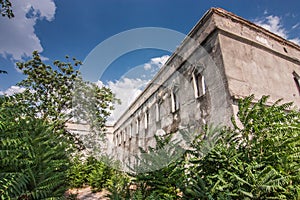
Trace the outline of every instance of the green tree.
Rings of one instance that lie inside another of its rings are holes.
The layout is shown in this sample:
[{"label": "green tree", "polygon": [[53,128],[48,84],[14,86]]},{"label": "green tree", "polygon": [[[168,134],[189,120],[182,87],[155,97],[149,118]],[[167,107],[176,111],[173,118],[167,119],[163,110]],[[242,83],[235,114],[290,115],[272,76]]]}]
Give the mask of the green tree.
[{"label": "green tree", "polygon": [[[53,66],[48,65],[43,62],[39,54],[35,51],[31,60],[17,63],[18,68],[26,75],[26,79],[20,82],[18,85],[26,89],[20,97],[15,101],[20,102],[29,102],[31,107],[38,116],[38,117],[52,122],[56,122],[57,128],[63,128],[66,122],[71,120],[71,121],[88,123],[90,125],[91,133],[89,137],[92,142],[97,140],[93,139],[97,137],[105,130],[105,123],[116,100],[114,95],[109,88],[103,87],[99,87],[94,83],[88,82],[83,80],[78,70],[74,69],[82,64],[82,63],[74,58],[70,61],[66,56],[67,62],[55,61],[53,62]],[[74,137],[74,139],[78,140],[78,136]]]},{"label": "green tree", "polygon": [[[65,128],[65,123],[70,120],[77,120],[89,123],[92,131],[96,135],[104,130],[104,124],[108,115],[113,108],[115,97],[108,88],[100,88],[95,84],[84,81],[81,77],[79,71],[74,69],[82,63],[73,58],[71,62],[66,62],[54,61],[53,66],[47,65],[42,61],[38,53],[34,52],[31,60],[21,63],[17,63],[18,68],[26,75],[26,79],[19,83],[20,87],[26,88],[24,92],[8,97],[4,96],[0,98],[0,199],[44,199],[48,198],[55,199],[61,197],[66,189],[66,177],[69,166],[69,160],[70,152],[73,148],[75,136],[67,132]],[[93,134],[89,137],[93,138]]]}]

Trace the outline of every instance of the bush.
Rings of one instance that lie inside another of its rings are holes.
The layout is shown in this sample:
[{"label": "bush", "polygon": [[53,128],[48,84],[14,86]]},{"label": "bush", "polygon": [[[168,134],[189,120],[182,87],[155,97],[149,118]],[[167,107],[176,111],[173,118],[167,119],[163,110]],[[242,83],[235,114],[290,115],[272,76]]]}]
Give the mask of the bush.
[{"label": "bush", "polygon": [[[169,136],[162,138],[157,138],[157,148],[148,148],[149,154],[144,154],[140,161],[142,169],[157,169],[138,174],[130,184],[137,186],[137,190],[128,195],[127,188],[113,192],[111,198],[116,199],[205,199],[275,199],[300,199],[300,112],[291,109],[292,103],[280,104],[280,100],[272,105],[267,105],[268,96],[263,98],[253,105],[254,96],[250,96],[239,101],[239,111],[237,116],[240,123],[239,127],[233,118],[231,127],[215,128],[207,125],[194,139],[191,146],[182,157],[174,161],[169,156],[176,152],[177,146],[168,146],[171,148],[163,148],[170,140]],[[164,159],[172,161],[169,164],[159,169],[155,168],[155,164],[160,163],[161,153],[165,155]]]},{"label": "bush", "polygon": [[194,141],[194,145],[195,151],[191,152],[190,167],[187,169],[191,175],[190,179],[187,183],[187,187],[185,193],[187,199],[193,198],[210,199],[300,199],[300,185],[300,112],[291,110],[292,103],[279,105],[279,101],[270,106],[266,104],[268,97],[264,97],[257,103],[253,105],[253,96],[249,97],[239,101],[239,107],[238,118],[243,126],[238,127],[233,119],[234,128],[225,129],[217,140],[215,145],[212,150],[205,157],[200,157],[203,141]]},{"label": "bush", "polygon": [[79,188],[84,186],[87,185],[91,186],[93,190],[93,192],[100,191],[105,188],[108,188],[110,182],[112,178],[117,172],[117,171],[110,166],[114,163],[112,163],[106,158],[99,158],[99,160],[91,156],[87,158],[87,159],[83,161],[78,158],[80,157],[75,157],[72,162],[72,166],[71,166],[69,171],[68,172],[68,178],[69,186],[73,188]]},{"label": "bush", "polygon": [[62,137],[62,133],[54,128],[54,126],[43,120],[30,116],[28,110],[25,113],[23,107],[11,103],[4,98],[0,98],[0,175],[0,195],[1,199],[33,199],[56,198],[62,198],[67,186],[66,179],[66,172],[69,167],[69,162],[68,155],[69,143]]}]

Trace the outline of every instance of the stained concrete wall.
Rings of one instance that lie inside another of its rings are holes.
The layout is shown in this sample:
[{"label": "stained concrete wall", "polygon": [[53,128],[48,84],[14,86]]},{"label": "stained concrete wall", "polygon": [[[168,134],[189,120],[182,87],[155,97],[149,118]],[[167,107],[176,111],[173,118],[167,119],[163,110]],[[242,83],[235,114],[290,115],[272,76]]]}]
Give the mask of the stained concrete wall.
[{"label": "stained concrete wall", "polygon": [[[155,146],[154,134],[167,134],[176,132],[180,130],[199,131],[203,125],[208,123],[217,125],[221,124],[226,125],[230,123],[230,119],[233,114],[233,110],[231,106],[231,99],[228,91],[220,45],[218,32],[211,28],[213,26],[203,26],[187,38],[182,45],[171,57],[166,64],[145,90],[118,121],[114,128],[114,154],[117,159],[127,164],[134,160],[133,156],[139,153],[138,147],[142,147],[145,151],[148,146]],[[195,93],[194,78],[200,75],[203,76],[205,81],[205,94],[196,97]],[[175,111],[172,108],[172,95],[176,96],[177,107]],[[206,36],[199,40],[199,34],[206,32]],[[159,119],[157,119],[157,112],[159,112]],[[139,125],[137,130],[137,120]],[[196,70],[197,74],[193,76]],[[156,110],[159,105],[159,111]],[[147,126],[144,122],[147,121]]]},{"label": "stained concrete wall", "polygon": [[[267,50],[260,46],[259,41],[254,40],[250,45],[248,42],[242,42],[234,38],[224,35],[220,35],[220,39],[222,48],[222,53],[224,61],[224,65],[229,87],[230,94],[236,98],[239,98],[254,94],[257,99],[264,95],[270,95],[270,103],[282,98],[283,98],[284,102],[293,102],[300,108],[300,101],[299,92],[293,76],[294,70],[300,74],[300,67],[299,63],[291,61],[284,55],[280,56],[271,47]],[[286,51],[289,52],[293,50],[283,46],[282,48],[290,49]],[[283,53],[286,55],[289,53]]]},{"label": "stained concrete wall", "polygon": [[[230,125],[230,119],[237,110],[235,100],[239,98],[254,94],[258,100],[262,95],[271,95],[270,103],[281,98],[286,102],[292,101],[300,107],[299,92],[294,80],[293,74],[294,70],[300,74],[299,62],[300,54],[300,47],[289,42],[233,14],[221,9],[210,9],[196,25],[160,71],[144,91],[117,122],[114,127],[113,139],[115,144],[113,150],[117,158],[125,162],[129,154],[138,154],[138,147],[154,146],[153,134],[166,134],[187,128],[198,130],[203,124],[212,123],[217,124]],[[195,98],[195,89],[193,83],[193,71],[195,67],[205,79],[205,95]],[[174,90],[178,104],[178,109],[172,112],[172,97]],[[156,119],[157,107],[159,107],[159,120]],[[137,120],[139,124],[139,130],[137,130]]]},{"label": "stained concrete wall", "polygon": [[[230,119],[237,111],[236,100],[254,93],[257,99],[264,95],[271,95],[270,104],[282,97],[286,103],[292,101],[300,108],[300,91],[294,78],[293,71],[300,75],[300,47],[256,25],[222,9],[211,9],[199,21],[139,97],[133,103],[110,130],[110,136],[107,149],[115,158],[127,164],[131,163],[139,152],[139,146],[146,150],[148,146],[155,146],[154,133],[159,135],[175,132],[181,129],[187,129],[195,131],[199,131],[202,125],[206,124],[225,125],[230,125]],[[195,95],[195,70],[205,79],[205,94],[199,96]],[[172,101],[175,97],[177,108],[172,111]]]}]

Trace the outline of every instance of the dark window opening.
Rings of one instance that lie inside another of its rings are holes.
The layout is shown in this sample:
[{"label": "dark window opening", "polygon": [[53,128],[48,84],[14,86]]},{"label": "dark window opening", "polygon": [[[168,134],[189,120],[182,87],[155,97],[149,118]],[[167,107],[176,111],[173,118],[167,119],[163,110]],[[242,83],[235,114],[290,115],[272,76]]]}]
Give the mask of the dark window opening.
[{"label": "dark window opening", "polygon": [[293,72],[294,80],[296,84],[296,86],[298,90],[299,96],[300,94],[300,78],[299,74],[297,74],[294,70]]}]

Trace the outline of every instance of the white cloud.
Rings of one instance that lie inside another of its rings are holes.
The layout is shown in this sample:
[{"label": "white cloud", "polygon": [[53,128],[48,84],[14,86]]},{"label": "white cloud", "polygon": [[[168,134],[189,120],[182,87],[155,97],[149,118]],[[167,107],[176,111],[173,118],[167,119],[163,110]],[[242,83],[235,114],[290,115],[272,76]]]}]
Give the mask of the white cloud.
[{"label": "white cloud", "polygon": [[11,56],[13,60],[20,60],[24,57],[29,57],[34,50],[42,53],[43,48],[39,39],[35,33],[34,27],[38,19],[39,20],[45,19],[49,21],[54,19],[55,12],[56,8],[55,4],[53,0],[45,0],[41,1],[31,0],[12,0],[13,10],[15,17],[9,20],[7,17],[0,17],[0,28],[1,32],[0,43],[0,53],[4,58]]},{"label": "white cloud", "polygon": [[[278,16],[269,15],[263,19],[258,19],[254,20],[254,23],[280,36],[297,44],[300,45],[300,38],[291,38],[289,37],[289,33],[283,25],[281,18]],[[299,25],[298,23],[291,28],[293,29],[297,28]]]},{"label": "white cloud", "polygon": [[164,56],[152,58],[149,62],[144,64],[144,68],[145,70],[149,70],[153,68],[161,68],[166,62],[169,58],[171,56],[167,55],[164,55]]},{"label": "white cloud", "polygon": [[293,38],[295,39],[290,39],[290,41],[296,44],[300,45],[300,38]]},{"label": "white cloud", "polygon": [[264,28],[284,38],[287,38],[287,32],[283,27],[281,23],[281,21],[280,17],[271,15],[269,16],[268,16],[264,19],[265,20],[255,21],[255,23]]},{"label": "white cloud", "polygon": [[300,23],[298,23],[294,25],[293,24],[292,29],[295,29],[299,27]]},{"label": "white cloud", "polygon": [[152,64],[146,63],[144,66],[145,71],[146,70],[150,70],[152,68],[151,65]]},{"label": "white cloud", "polygon": [[113,124],[124,112],[131,104],[141,93],[149,81],[149,80],[136,79],[122,78],[123,79],[113,82],[108,82],[108,86],[116,96],[116,98],[117,98],[121,100],[121,104],[119,105],[115,105],[115,109],[112,113],[110,117],[108,118],[108,122],[109,124]]},{"label": "white cloud", "polygon": [[26,88],[22,88],[18,86],[11,86],[11,87],[4,91],[0,91],[0,95],[5,95],[10,96],[14,94],[23,92],[25,89]]},{"label": "white cloud", "polygon": [[157,67],[162,67],[166,62],[169,58],[171,56],[167,55],[164,55],[164,56],[153,58],[151,59],[150,63],[159,66]]},{"label": "white cloud", "polygon": [[[105,85],[110,88],[117,98],[121,100],[121,105],[115,105],[115,109],[112,113],[108,120],[108,124],[113,124],[125,111],[141,93],[146,86],[154,76],[157,71],[165,64],[169,57],[168,55],[164,55],[164,56],[152,58],[149,62],[136,67],[133,67],[130,71],[123,75],[121,79],[117,81],[110,81]],[[97,84],[100,87],[104,85],[101,81],[98,81]]]}]

